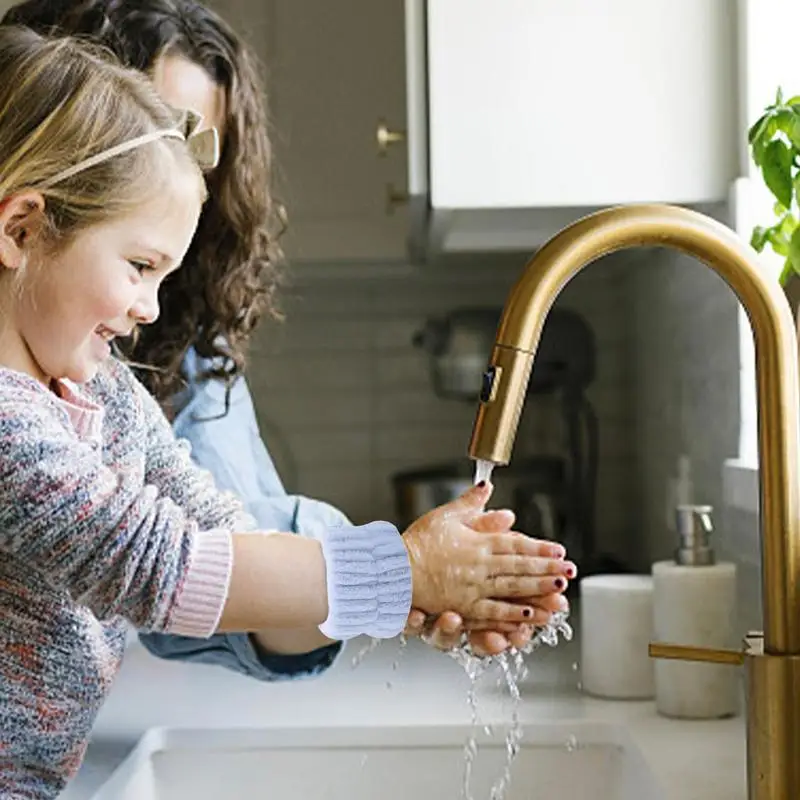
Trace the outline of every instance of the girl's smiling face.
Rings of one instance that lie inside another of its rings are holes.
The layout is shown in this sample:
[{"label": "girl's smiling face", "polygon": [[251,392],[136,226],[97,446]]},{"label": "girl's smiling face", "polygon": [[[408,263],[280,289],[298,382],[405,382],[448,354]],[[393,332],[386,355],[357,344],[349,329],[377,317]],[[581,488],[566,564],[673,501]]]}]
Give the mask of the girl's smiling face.
[{"label": "girl's smiling face", "polygon": [[33,191],[10,198],[0,209],[0,260],[6,268],[0,282],[4,321],[0,331],[0,349],[4,366],[30,374],[45,383],[64,377],[80,384],[93,378],[102,362],[110,355],[110,343],[117,336],[128,336],[136,325],[151,323],[158,317],[158,289],[165,277],[179,266],[191,242],[199,218],[202,202],[195,176],[177,172],[168,195],[155,198],[150,204],[79,232],[63,247],[48,247],[42,233],[44,221],[44,199]]}]

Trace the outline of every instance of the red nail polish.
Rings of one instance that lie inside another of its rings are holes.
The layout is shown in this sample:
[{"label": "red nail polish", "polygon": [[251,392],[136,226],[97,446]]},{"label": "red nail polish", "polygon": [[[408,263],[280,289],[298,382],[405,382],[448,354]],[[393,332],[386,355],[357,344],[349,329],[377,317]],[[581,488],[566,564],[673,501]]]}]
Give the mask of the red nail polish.
[{"label": "red nail polish", "polygon": [[532,615],[532,610],[529,608],[524,608],[523,611],[523,616],[527,618],[531,617]]},{"label": "red nail polish", "polygon": [[554,582],[554,584],[557,589],[561,589],[565,587],[565,582],[564,580],[560,578],[556,578]]},{"label": "red nail polish", "polygon": [[571,579],[571,578],[575,577],[576,572],[575,568],[571,567],[567,567],[566,573],[567,577]]},{"label": "red nail polish", "polygon": [[477,485],[478,488],[485,488],[486,484],[486,482],[485,480],[481,480]]}]

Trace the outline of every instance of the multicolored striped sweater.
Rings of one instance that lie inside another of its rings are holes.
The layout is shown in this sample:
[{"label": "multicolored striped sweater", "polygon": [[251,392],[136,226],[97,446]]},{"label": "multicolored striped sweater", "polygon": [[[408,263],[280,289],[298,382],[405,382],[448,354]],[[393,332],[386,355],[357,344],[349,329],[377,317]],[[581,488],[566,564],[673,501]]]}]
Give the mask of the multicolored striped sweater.
[{"label": "multicolored striped sweater", "polygon": [[[94,380],[81,389],[63,380],[49,388],[29,376],[0,367],[0,796],[5,800],[46,800],[57,795],[80,766],[94,719],[121,664],[127,621],[140,630],[203,638],[215,632],[226,601],[232,566],[232,533],[253,530],[255,526],[237,498],[216,488],[212,478],[190,460],[189,446],[178,442],[156,402],[121,363],[111,360]],[[412,585],[409,558],[398,530],[391,524],[378,522],[359,527],[341,525],[328,528],[320,539],[326,564],[329,617],[319,628],[335,640],[363,634],[389,639],[402,631],[411,607]]]},{"label": "multicolored striped sweater", "polygon": [[0,368],[0,798],[29,800],[55,797],[79,767],[93,722],[120,666],[128,621],[140,629],[204,637],[215,631],[226,597],[231,565],[230,531],[253,528],[236,497],[217,491],[210,476],[190,462],[188,447],[179,445],[157,404],[121,363],[111,360],[91,383],[79,389],[63,381],[55,394],[30,376]]}]

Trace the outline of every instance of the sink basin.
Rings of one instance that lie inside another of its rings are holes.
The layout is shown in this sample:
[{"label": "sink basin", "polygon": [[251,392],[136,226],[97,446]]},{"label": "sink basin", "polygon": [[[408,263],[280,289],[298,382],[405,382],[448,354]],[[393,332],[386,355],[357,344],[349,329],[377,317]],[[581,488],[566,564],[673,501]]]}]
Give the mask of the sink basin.
[{"label": "sink basin", "polygon": [[[279,800],[423,800],[460,800],[462,793],[465,743],[469,731],[463,726],[427,727],[193,730],[151,729],[91,800],[209,800],[270,797]],[[505,800],[548,800],[557,796],[578,800],[663,800],[664,796],[642,756],[622,727],[598,723],[547,723],[525,726],[523,742],[512,770],[512,780]],[[504,731],[497,729],[490,736],[481,732],[471,783],[474,800],[489,800],[491,786],[501,776],[505,755]]]}]

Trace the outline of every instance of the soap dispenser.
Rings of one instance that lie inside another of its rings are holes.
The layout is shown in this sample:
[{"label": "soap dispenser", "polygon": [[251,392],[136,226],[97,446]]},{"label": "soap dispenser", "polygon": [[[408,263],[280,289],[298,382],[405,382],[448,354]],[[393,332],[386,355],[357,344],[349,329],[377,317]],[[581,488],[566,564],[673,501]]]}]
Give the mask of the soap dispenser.
[{"label": "soap dispenser", "polygon": [[[653,563],[653,590],[654,636],[657,641],[707,648],[735,648],[736,564],[716,562],[711,540],[713,530],[712,507],[699,505],[679,505],[674,514],[678,542],[673,560]],[[711,719],[735,715],[739,707],[739,670],[723,665],[657,659],[655,665],[656,710],[663,716],[686,719]]]}]

